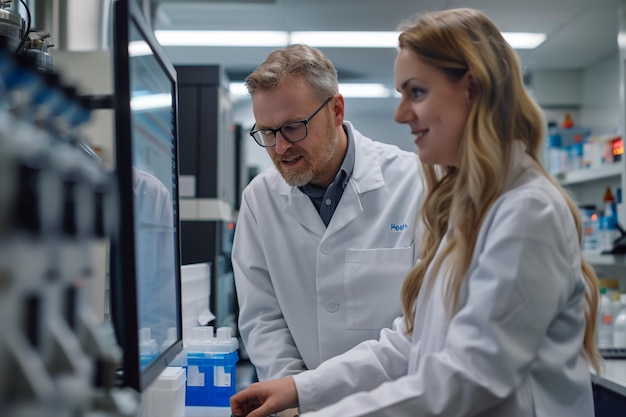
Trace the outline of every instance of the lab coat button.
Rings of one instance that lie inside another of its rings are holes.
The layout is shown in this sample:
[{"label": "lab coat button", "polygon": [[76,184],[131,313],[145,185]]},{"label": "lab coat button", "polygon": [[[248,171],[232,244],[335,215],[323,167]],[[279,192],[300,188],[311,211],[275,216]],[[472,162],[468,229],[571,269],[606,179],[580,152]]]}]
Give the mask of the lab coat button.
[{"label": "lab coat button", "polygon": [[333,300],[326,302],[326,309],[327,311],[332,313],[336,312],[339,308],[339,303]]},{"label": "lab coat button", "polygon": [[321,247],[321,252],[325,254],[327,254],[331,252],[331,245],[326,244]]}]

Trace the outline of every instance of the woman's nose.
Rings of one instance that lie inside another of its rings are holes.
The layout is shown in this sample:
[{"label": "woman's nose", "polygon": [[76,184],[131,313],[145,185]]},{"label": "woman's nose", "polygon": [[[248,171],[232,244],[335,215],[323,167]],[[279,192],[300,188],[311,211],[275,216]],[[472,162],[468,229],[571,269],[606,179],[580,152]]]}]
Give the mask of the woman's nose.
[{"label": "woman's nose", "polygon": [[412,110],[409,104],[403,99],[401,99],[394,114],[394,120],[398,123],[407,123],[414,119],[415,115]]}]

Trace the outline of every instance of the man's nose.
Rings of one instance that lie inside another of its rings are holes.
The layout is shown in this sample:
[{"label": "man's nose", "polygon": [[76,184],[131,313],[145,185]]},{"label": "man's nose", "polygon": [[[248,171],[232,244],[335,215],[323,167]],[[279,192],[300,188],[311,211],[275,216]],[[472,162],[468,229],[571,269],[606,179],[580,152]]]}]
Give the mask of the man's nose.
[{"label": "man's nose", "polygon": [[292,146],[292,143],[291,143],[285,139],[280,131],[276,133],[276,142],[275,149],[276,153],[281,154],[282,154]]}]

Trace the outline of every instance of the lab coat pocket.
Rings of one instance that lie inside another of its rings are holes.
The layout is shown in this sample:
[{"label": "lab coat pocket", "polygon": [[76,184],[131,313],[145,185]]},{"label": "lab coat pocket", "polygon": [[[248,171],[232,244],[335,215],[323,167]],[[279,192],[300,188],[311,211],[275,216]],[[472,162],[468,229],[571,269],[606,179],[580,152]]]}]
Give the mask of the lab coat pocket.
[{"label": "lab coat pocket", "polygon": [[414,244],[409,247],[401,248],[369,249],[347,249],[346,254],[346,259],[344,275],[344,284],[347,324],[347,328],[354,330],[375,330],[391,326],[393,319],[401,315],[402,309],[400,295],[401,287],[407,273],[413,265]]}]

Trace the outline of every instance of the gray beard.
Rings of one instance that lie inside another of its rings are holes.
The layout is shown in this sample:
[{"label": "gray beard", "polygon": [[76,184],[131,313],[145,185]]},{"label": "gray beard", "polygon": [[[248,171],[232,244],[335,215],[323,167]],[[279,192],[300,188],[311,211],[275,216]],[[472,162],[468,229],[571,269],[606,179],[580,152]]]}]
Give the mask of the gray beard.
[{"label": "gray beard", "polygon": [[285,172],[279,169],[279,171],[284,180],[291,186],[300,187],[305,185],[312,181],[313,177],[313,171],[309,168],[304,172]]}]

